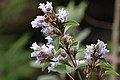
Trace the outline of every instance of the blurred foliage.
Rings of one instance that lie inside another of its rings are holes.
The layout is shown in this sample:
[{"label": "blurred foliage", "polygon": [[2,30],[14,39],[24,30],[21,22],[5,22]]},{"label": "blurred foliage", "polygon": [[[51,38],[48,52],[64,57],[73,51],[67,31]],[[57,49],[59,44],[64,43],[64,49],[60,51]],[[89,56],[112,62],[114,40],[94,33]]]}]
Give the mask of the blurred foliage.
[{"label": "blurred foliage", "polygon": [[[34,70],[30,68],[28,62],[29,64],[30,52],[30,51],[23,49],[25,45],[30,37],[28,34],[25,34],[24,36],[19,39],[15,42],[6,43],[0,40],[0,44],[5,45],[9,47],[8,49],[3,49],[7,47],[5,47],[2,49],[0,51],[1,56],[0,57],[0,80],[17,80],[21,77],[27,77],[31,75]],[[1,38],[5,41],[6,41],[5,38]]]},{"label": "blurred foliage", "polygon": [[17,14],[24,10],[26,5],[26,0],[11,0],[10,3],[5,7],[7,8],[3,10],[0,14],[0,27],[2,27],[6,22]]},{"label": "blurred foliage", "polygon": [[[69,6],[64,7],[66,11],[67,10],[70,12],[68,18],[70,20],[74,20],[78,22],[81,22],[85,14],[85,11],[87,7],[88,3],[86,1],[82,1],[79,5],[75,6],[74,3],[75,5],[74,1],[69,1],[71,2],[67,5]],[[58,7],[56,11],[60,8],[64,8],[62,7]]]},{"label": "blurred foliage", "polygon": [[[74,1],[70,1],[68,5],[66,7],[60,6],[62,7],[58,7],[57,6],[56,11],[61,8],[65,8],[65,11],[66,9],[69,13],[68,18],[68,20],[73,20],[79,22],[80,24],[83,19],[85,14],[85,11],[88,5],[88,2],[84,1],[82,1],[79,5],[75,6],[75,2]],[[68,28],[71,26],[67,26],[66,30],[69,34],[74,35],[78,34],[80,31],[78,31],[78,27],[74,27],[70,29]],[[78,25],[77,24],[77,26],[78,26]],[[68,29],[69,29],[69,30],[68,31]],[[71,32],[72,32],[72,33],[71,34]],[[86,32],[86,34],[87,34],[87,33]]]},{"label": "blurred foliage", "polygon": [[44,76],[39,76],[37,80],[61,80],[57,78],[59,77],[55,75],[54,75],[42,75]]},{"label": "blurred foliage", "polygon": [[[10,35],[6,35],[2,33],[0,35],[0,56],[1,54],[0,59],[0,80],[19,80],[24,77],[29,78],[31,74],[32,75],[35,70],[30,67],[29,64],[30,55],[30,51],[26,50],[25,51],[25,46],[30,38],[30,35],[28,34],[23,35],[21,38],[16,40],[16,39],[18,35],[12,35],[8,34]],[[0,13],[0,28],[3,29],[2,27],[12,18],[14,17],[25,9],[26,4],[26,0],[10,0],[10,2],[2,12]]]}]

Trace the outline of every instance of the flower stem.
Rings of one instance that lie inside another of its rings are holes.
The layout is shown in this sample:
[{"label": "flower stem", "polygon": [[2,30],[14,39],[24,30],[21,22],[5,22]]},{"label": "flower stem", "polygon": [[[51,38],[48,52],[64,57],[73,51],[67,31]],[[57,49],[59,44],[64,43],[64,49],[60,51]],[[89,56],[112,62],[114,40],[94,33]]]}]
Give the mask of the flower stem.
[{"label": "flower stem", "polygon": [[70,78],[71,80],[75,80],[74,79],[68,72],[67,74]]},{"label": "flower stem", "polygon": [[[74,58],[70,52],[69,48],[67,47],[66,46],[66,51],[68,54],[72,62],[74,67],[78,66],[77,65],[75,58]],[[77,71],[77,74],[80,80],[83,80],[81,76],[79,71]]]}]

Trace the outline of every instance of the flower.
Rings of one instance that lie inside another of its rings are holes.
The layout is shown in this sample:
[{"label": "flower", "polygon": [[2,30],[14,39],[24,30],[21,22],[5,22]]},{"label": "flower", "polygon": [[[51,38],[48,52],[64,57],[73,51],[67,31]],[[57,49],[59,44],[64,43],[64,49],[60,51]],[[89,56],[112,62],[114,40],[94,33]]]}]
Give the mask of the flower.
[{"label": "flower", "polygon": [[67,42],[71,41],[72,37],[70,36],[69,35],[69,34],[65,35],[64,34],[63,39],[66,43]]},{"label": "flower", "polygon": [[98,40],[97,44],[96,45],[97,54],[100,55],[104,55],[108,53],[110,51],[106,49],[106,45],[108,44],[106,44],[102,41]]},{"label": "flower", "polygon": [[40,49],[40,45],[39,47],[35,41],[30,48],[34,50],[39,50]]},{"label": "flower", "polygon": [[45,17],[43,16],[37,16],[36,20],[35,18],[34,21],[31,22],[31,24],[33,28],[37,28],[45,26],[49,26],[48,23],[45,22]]},{"label": "flower", "polygon": [[55,53],[55,49],[53,45],[52,44],[48,45],[46,45],[48,46],[44,45],[41,47],[41,51],[45,53],[45,54],[52,55]]},{"label": "flower", "polygon": [[67,20],[68,12],[69,11],[67,11],[62,8],[63,9],[59,9],[58,12],[58,14],[56,14],[59,22],[63,23],[64,22]]},{"label": "flower", "polygon": [[53,57],[54,52],[55,54],[55,49],[53,45],[52,44],[46,45],[45,44],[42,46],[41,47],[37,45],[36,41],[35,44],[34,42],[30,48],[34,50],[31,54],[31,57],[36,57],[37,61],[36,59],[36,62],[40,62],[46,58],[47,57]]},{"label": "flower", "polygon": [[50,34],[53,29],[51,28],[53,27],[47,26],[45,27],[43,27],[41,31],[42,33],[46,35]]},{"label": "flower", "polygon": [[42,3],[38,4],[41,6],[38,7],[40,10],[41,8],[44,13],[49,13],[47,12],[52,13],[53,9],[52,4],[52,2],[47,2],[46,4]]},{"label": "flower", "polygon": [[95,44],[87,45],[85,51],[85,58],[88,64],[90,64],[92,60],[91,61],[92,57],[94,60],[95,57],[98,58],[102,57],[108,53],[110,51],[106,49],[106,45],[108,44],[106,44],[102,41],[98,40],[97,44]]},{"label": "flower", "polygon": [[80,65],[85,64],[85,60],[76,60],[77,65]]},{"label": "flower", "polygon": [[48,40],[48,43],[46,44],[51,44],[53,42],[53,38],[52,40],[51,36],[48,36],[44,38]]},{"label": "flower", "polygon": [[66,56],[64,57],[61,55],[58,56],[53,58],[52,60],[56,62],[59,62],[66,59],[68,57]]},{"label": "flower", "polygon": [[85,58],[87,63],[90,64],[91,64],[91,60],[92,56],[91,58],[91,52],[90,54],[89,49],[86,49],[85,52]]},{"label": "flower", "polygon": [[48,72],[54,71],[55,73],[55,70],[56,72],[55,67],[61,63],[58,62],[50,62],[51,65],[48,67]]}]

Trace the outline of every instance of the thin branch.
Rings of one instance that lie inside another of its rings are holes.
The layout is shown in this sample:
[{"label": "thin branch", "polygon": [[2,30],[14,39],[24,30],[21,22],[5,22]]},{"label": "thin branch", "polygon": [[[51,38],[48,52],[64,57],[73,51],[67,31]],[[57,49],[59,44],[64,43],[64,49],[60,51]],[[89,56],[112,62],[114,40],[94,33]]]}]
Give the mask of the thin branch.
[{"label": "thin branch", "polygon": [[[77,62],[76,64],[75,59],[70,52],[68,47],[66,47],[67,50],[66,51],[68,54],[74,66],[75,68],[77,64]],[[83,80],[81,76],[79,71],[77,71],[77,74],[80,80]]]},{"label": "thin branch", "polygon": [[74,79],[68,72],[67,75],[73,80],[74,80]]}]

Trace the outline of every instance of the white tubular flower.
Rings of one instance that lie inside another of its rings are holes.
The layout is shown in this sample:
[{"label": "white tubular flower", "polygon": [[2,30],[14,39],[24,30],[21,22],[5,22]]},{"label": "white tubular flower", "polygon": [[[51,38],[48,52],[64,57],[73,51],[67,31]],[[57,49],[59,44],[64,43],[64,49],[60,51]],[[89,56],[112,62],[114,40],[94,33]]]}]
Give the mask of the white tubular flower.
[{"label": "white tubular flower", "polygon": [[51,44],[46,46],[50,47],[49,48],[49,54],[54,54],[55,53],[55,49],[53,45]]},{"label": "white tubular flower", "polygon": [[59,62],[62,60],[64,60],[68,57],[67,56],[63,57],[62,55],[57,56],[59,57],[54,57],[52,60],[52,61]]},{"label": "white tubular flower", "polygon": [[104,55],[108,53],[110,51],[106,49],[106,45],[108,44],[106,44],[102,41],[98,40],[97,44],[96,45],[97,54],[100,55]]},{"label": "white tubular flower", "polygon": [[47,26],[48,27],[43,27],[41,31],[42,33],[46,35],[50,34],[53,29],[51,27]]},{"label": "white tubular flower", "polygon": [[39,47],[35,41],[30,48],[34,50],[35,52],[35,50],[39,50],[40,49],[40,45]]},{"label": "white tubular flower", "polygon": [[85,58],[87,63],[90,64],[91,64],[91,57],[92,59],[91,54],[95,53],[94,52],[94,48],[95,44],[90,44],[92,45],[87,45],[85,51]]},{"label": "white tubular flower", "polygon": [[91,54],[87,48],[85,51],[85,58],[87,63],[90,64],[91,64],[91,57],[92,59]]},{"label": "white tubular flower", "polygon": [[45,19],[45,17],[43,16],[37,16],[36,20],[35,18],[34,21],[31,22],[32,28],[37,28],[45,26],[49,26],[47,25],[49,24],[44,21]]},{"label": "white tubular flower", "polygon": [[52,72],[51,71],[55,72],[56,70],[54,68],[61,63],[57,62],[50,62],[51,66],[48,67],[48,72]]},{"label": "white tubular flower", "polygon": [[53,38],[52,40],[51,36],[48,36],[44,38],[48,40],[48,43],[46,44],[51,44],[53,42]]},{"label": "white tubular flower", "polygon": [[55,71],[54,67],[50,66],[48,68],[48,73],[52,71],[55,72]]},{"label": "white tubular flower", "polygon": [[68,11],[67,11],[62,8],[63,9],[59,9],[58,12],[58,14],[56,14],[58,18],[58,21],[62,23],[66,21],[68,16]]},{"label": "white tubular flower", "polygon": [[[104,56],[105,55],[110,51],[106,49],[106,45],[108,44],[106,44],[102,41],[98,40],[97,44],[95,44],[87,45],[85,51],[85,57],[88,64],[90,64],[92,60],[90,59],[93,58],[98,57],[96,58],[100,57],[99,58]],[[94,57],[92,56],[90,55],[94,55]]]},{"label": "white tubular flower", "polygon": [[46,45],[48,46],[44,45],[41,47],[41,51],[45,53],[46,54],[50,55],[51,56],[55,53],[55,49],[53,45],[51,43],[50,45]]},{"label": "white tubular flower", "polygon": [[77,65],[85,64],[87,62],[84,60],[76,60]]},{"label": "white tubular flower", "polygon": [[38,7],[40,10],[41,8],[44,13],[49,13],[47,12],[52,13],[53,9],[52,4],[52,2],[47,2],[46,4],[42,3],[38,4],[41,6]]},{"label": "white tubular flower", "polygon": [[37,56],[39,52],[37,51],[35,51],[31,53],[31,57],[36,57]]},{"label": "white tubular flower", "polygon": [[73,38],[70,36],[69,35],[69,34],[63,36],[64,41],[68,42],[71,41],[69,40]]}]

